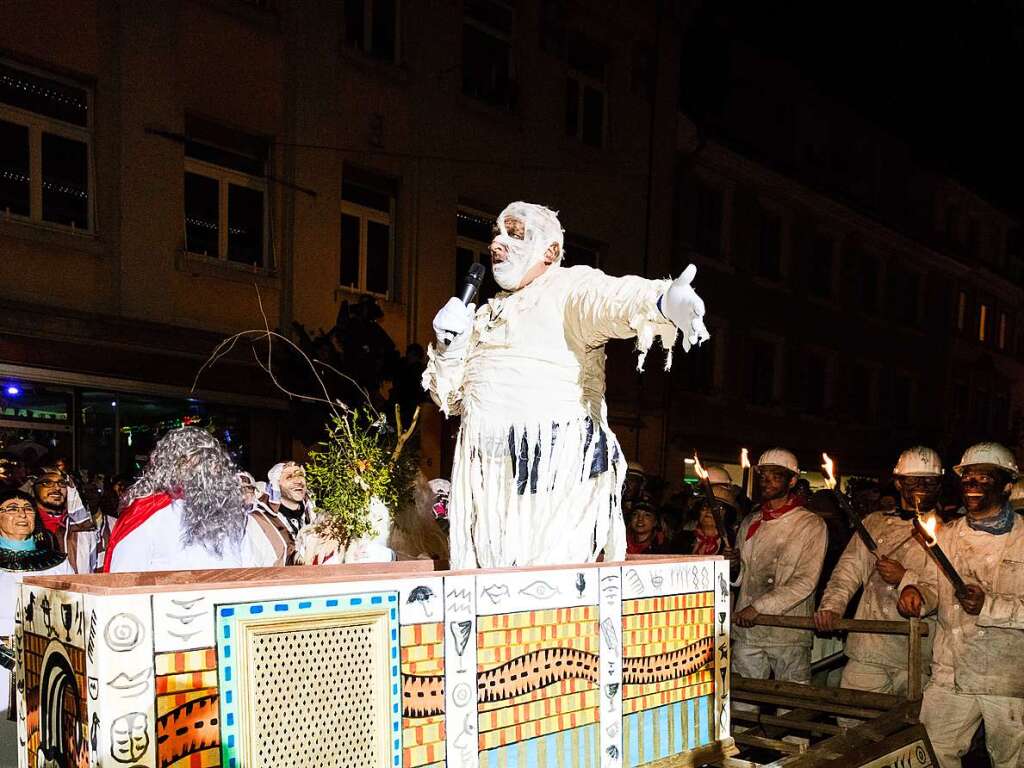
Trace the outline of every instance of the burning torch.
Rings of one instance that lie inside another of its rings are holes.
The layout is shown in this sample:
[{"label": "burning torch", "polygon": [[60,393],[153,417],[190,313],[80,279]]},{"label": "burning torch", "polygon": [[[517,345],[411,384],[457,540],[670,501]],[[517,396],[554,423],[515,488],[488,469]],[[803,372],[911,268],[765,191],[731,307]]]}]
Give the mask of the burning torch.
[{"label": "burning torch", "polygon": [[966,584],[944,552],[938,544],[936,534],[937,519],[934,513],[930,514],[927,518],[922,518],[919,511],[913,519],[913,526],[918,535],[918,539],[930,553],[953,586],[954,593],[958,600],[963,600],[968,594]]},{"label": "burning torch", "polygon": [[709,474],[703,467],[696,452],[694,454],[694,466],[695,472],[700,479],[703,487],[705,497],[710,510],[715,522],[718,533],[723,543],[723,547],[730,547],[730,543],[721,510],[719,500],[714,496],[713,487],[711,483]]},{"label": "burning torch", "polygon": [[740,462],[742,470],[741,488],[748,499],[752,497],[752,489],[750,488],[751,466],[749,459],[748,451],[745,447],[741,449]]},{"label": "burning torch", "polygon": [[825,482],[827,487],[833,494],[840,508],[847,517],[849,522],[863,541],[870,553],[877,559],[879,556],[877,551],[878,545],[864,525],[860,517],[854,509],[846,495],[837,489],[836,478],[834,472],[835,464],[826,452],[822,454],[823,461],[822,468],[825,473]]}]

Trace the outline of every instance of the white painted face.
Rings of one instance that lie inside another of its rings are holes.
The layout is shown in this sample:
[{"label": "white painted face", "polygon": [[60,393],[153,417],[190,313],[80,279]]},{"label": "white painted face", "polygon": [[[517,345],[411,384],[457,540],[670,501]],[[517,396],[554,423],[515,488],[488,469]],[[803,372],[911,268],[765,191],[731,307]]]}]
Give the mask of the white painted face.
[{"label": "white painted face", "polygon": [[562,257],[563,235],[556,213],[543,206],[516,201],[505,208],[497,218],[497,233],[490,247],[494,279],[504,290],[515,291],[524,286],[524,280],[532,269],[544,261],[545,253],[552,244],[559,246],[556,261]]}]

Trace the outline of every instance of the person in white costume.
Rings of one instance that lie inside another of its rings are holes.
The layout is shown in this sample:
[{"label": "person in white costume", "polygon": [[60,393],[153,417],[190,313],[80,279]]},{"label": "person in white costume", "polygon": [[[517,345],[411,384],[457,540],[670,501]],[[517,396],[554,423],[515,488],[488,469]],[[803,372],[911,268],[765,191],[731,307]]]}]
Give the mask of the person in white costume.
[{"label": "person in white costume", "polygon": [[793,490],[800,473],[796,456],[786,449],[774,448],[763,453],[757,464],[762,500],[760,508],[743,520],[737,534],[735,549],[739,551],[740,569],[736,583],[739,587],[733,620],[733,671],[747,678],[767,679],[772,672],[776,680],[810,683],[810,662],[813,634],[808,631],[754,625],[760,614],[809,617],[813,612],[814,595],[827,549],[827,526],[820,517],[802,506],[801,499]]},{"label": "person in white costume", "polygon": [[434,317],[435,343],[430,346],[423,384],[445,415],[462,415],[453,468],[449,513],[452,568],[520,566],[594,561],[603,550],[608,561],[624,558],[626,545],[620,498],[627,463],[608,424],[605,400],[605,343],[612,338],[636,338],[640,370],[656,335],[666,351],[666,370],[671,364],[671,350],[679,328],[685,350],[709,337],[703,322],[704,304],[690,285],[697,270],[691,264],[676,281],[612,276],[586,266],[562,267],[563,233],[556,213],[540,205],[520,202],[510,204],[497,218],[497,233],[490,247],[494,278],[504,291],[479,309],[454,297]]},{"label": "person in white costume", "polygon": [[141,477],[127,492],[106,553],[104,572],[186,570],[264,566],[274,562],[252,562],[249,557],[260,550],[246,537],[263,535],[256,525],[247,525],[249,519],[235,465],[220,443],[204,431],[191,426],[170,431],[158,442]]},{"label": "person in white costume", "polygon": [[[842,618],[853,595],[864,587],[854,618],[866,620],[902,621],[897,605],[897,587],[908,574],[920,574],[929,568],[930,559],[923,547],[914,539],[912,518],[916,512],[938,516],[937,502],[941,488],[942,466],[940,457],[933,449],[917,445],[901,454],[893,471],[896,486],[901,496],[902,509],[874,512],[864,519],[864,525],[878,546],[878,557],[874,556],[858,534],[852,537],[833,571],[815,615],[816,627],[823,632],[834,632],[836,621]],[[908,658],[907,640],[900,636],[860,633],[850,633],[844,651],[849,659],[843,671],[841,687],[905,696],[907,692]],[[935,628],[932,622],[928,634],[922,641],[922,667],[926,676],[930,670],[931,654]]]},{"label": "person in white costume", "polygon": [[919,719],[928,731],[940,768],[959,768],[979,723],[984,722],[988,752],[993,768],[1018,768],[1024,764],[1024,548],[1024,521],[1008,502],[1012,486],[1019,473],[1016,461],[1011,451],[996,443],[982,443],[969,447],[954,470],[960,476],[964,506],[962,516],[938,530],[938,543],[966,584],[966,593],[958,597],[949,578],[933,563],[921,574],[908,573],[901,585],[899,604],[901,614],[920,616],[937,609],[938,627],[934,646],[932,678],[924,693]]}]

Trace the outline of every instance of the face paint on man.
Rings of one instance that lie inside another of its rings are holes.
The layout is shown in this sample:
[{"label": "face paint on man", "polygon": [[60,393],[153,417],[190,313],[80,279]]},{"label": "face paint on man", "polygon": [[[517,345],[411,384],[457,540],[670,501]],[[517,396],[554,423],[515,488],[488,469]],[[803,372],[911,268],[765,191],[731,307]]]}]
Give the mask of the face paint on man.
[{"label": "face paint on man", "polygon": [[777,501],[786,497],[795,484],[797,478],[793,473],[783,468],[763,467],[758,469],[762,501],[766,502]]},{"label": "face paint on man", "polygon": [[304,468],[296,464],[289,464],[282,470],[279,484],[283,501],[298,505],[304,501],[306,494],[306,477]]},{"label": "face paint on man", "polygon": [[999,514],[1008,498],[1012,485],[1004,473],[994,469],[967,467],[961,476],[961,488],[965,510],[969,516],[976,519],[981,519]]},{"label": "face paint on man", "polygon": [[900,493],[902,508],[911,512],[932,510],[936,506],[941,488],[941,482],[939,477],[925,476],[905,476],[896,478],[895,483],[896,487]]},{"label": "face paint on man", "polygon": [[497,218],[497,232],[490,247],[494,278],[500,287],[510,292],[523,288],[561,258],[563,245],[563,233],[555,212],[540,205],[519,202],[510,204]]}]

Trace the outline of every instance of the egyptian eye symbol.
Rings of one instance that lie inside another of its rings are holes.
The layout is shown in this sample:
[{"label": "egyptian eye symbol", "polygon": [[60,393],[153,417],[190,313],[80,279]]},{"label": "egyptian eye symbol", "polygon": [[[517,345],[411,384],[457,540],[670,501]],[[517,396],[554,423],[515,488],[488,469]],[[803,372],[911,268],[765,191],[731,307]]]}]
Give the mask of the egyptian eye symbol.
[{"label": "egyptian eye symbol", "polygon": [[520,590],[520,594],[537,599],[546,600],[559,593],[558,589],[545,581],[537,580]]}]

